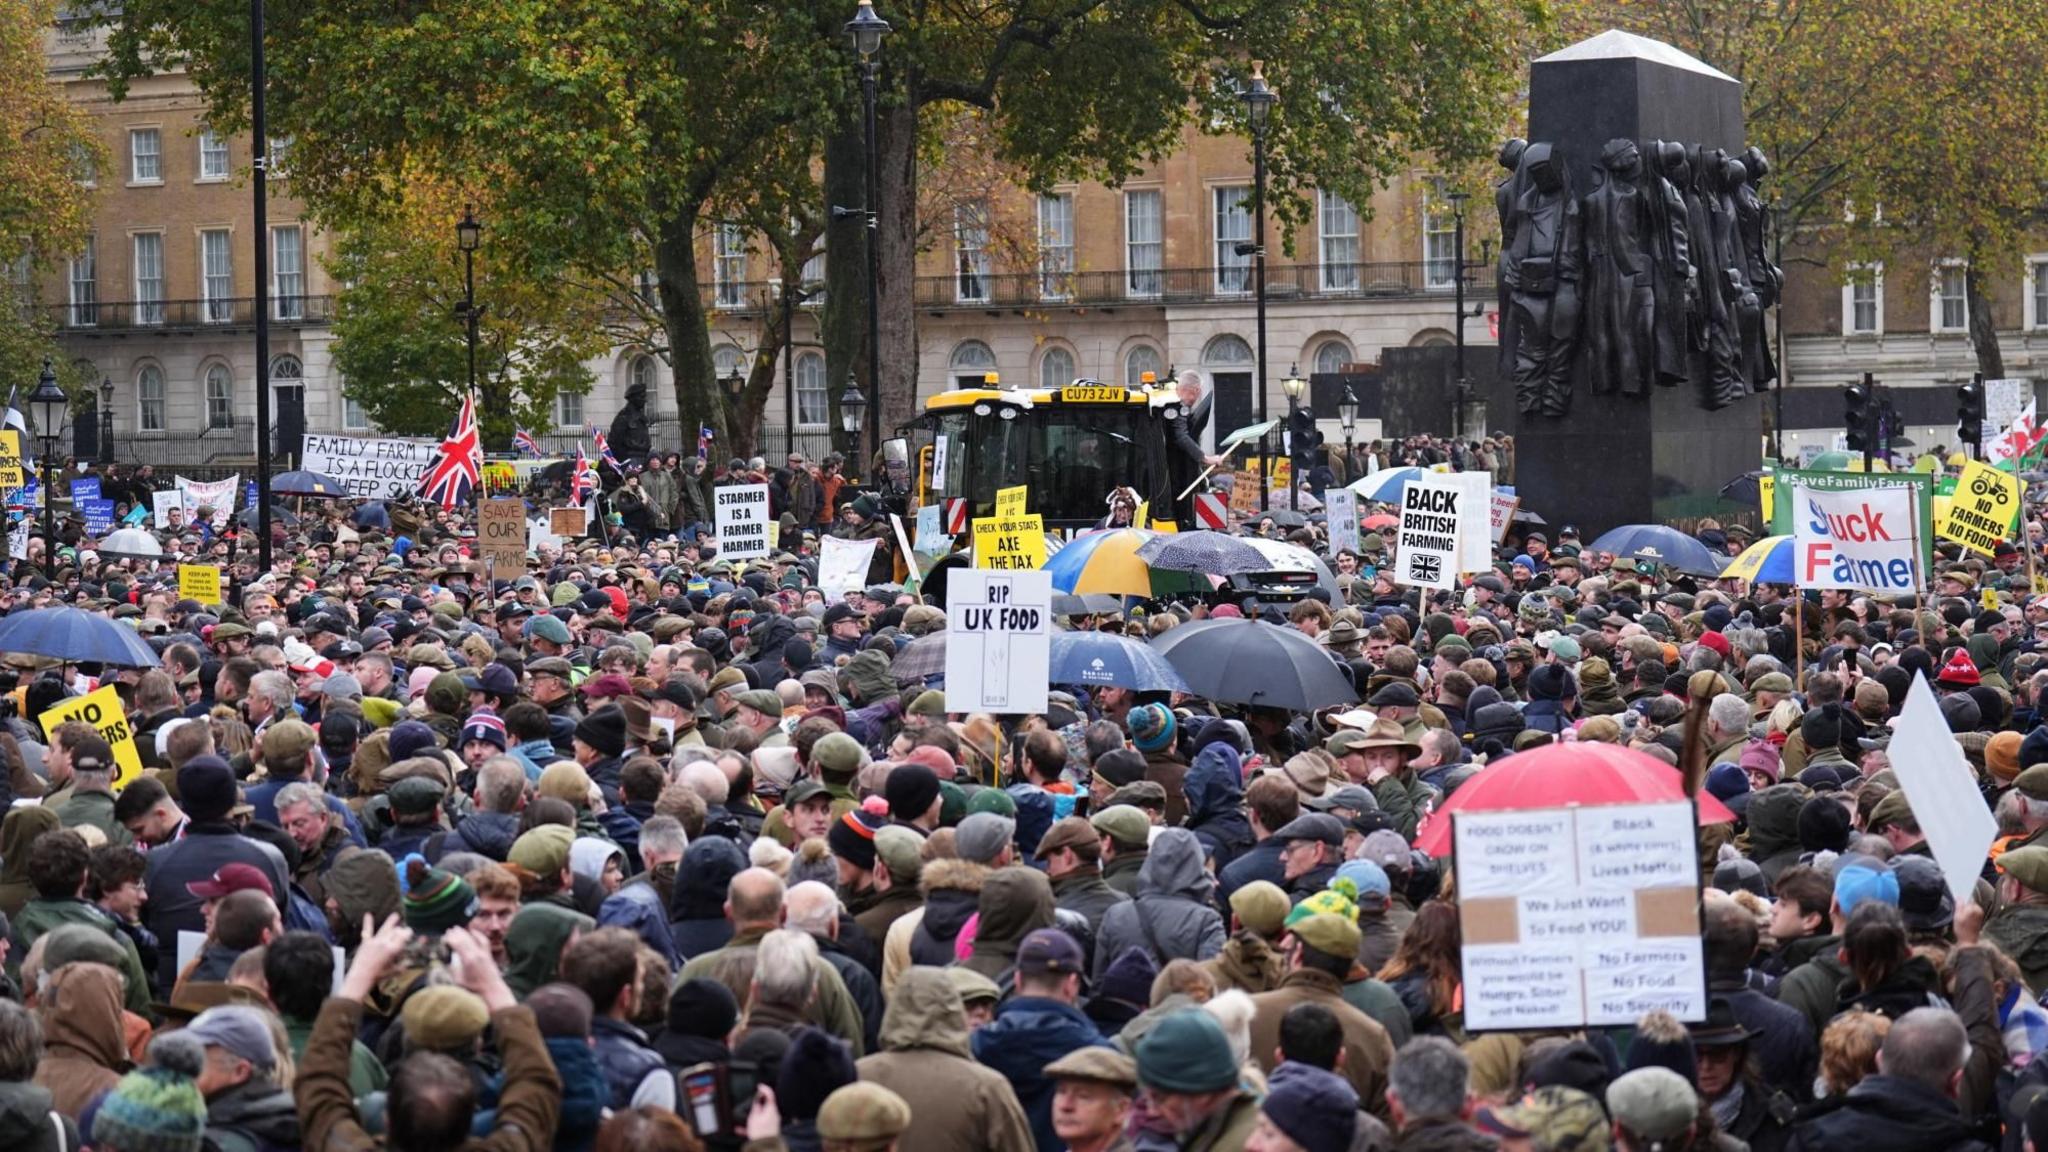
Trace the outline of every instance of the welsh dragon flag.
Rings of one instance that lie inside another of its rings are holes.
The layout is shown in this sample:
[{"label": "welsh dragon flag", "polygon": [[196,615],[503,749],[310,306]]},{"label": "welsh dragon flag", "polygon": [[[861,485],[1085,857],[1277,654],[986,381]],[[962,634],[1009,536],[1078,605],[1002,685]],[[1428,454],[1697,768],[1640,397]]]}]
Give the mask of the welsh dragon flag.
[{"label": "welsh dragon flag", "polygon": [[2016,472],[2037,461],[2048,447],[2048,426],[2044,426],[2037,417],[2035,403],[2030,399],[2008,428],[1994,440],[1985,445],[1986,456],[1995,467]]}]

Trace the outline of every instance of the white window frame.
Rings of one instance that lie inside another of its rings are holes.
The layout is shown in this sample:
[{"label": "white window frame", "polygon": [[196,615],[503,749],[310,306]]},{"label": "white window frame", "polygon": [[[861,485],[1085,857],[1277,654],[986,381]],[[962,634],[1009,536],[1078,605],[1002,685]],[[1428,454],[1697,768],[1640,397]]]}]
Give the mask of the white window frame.
[{"label": "white window frame", "polygon": [[165,377],[161,366],[154,363],[144,363],[136,372],[137,430],[146,433],[161,433],[167,430],[166,425],[167,411]]},{"label": "white window frame", "polygon": [[1967,262],[1959,258],[1945,258],[1935,262],[1930,285],[1929,329],[1931,334],[1940,335],[1967,334],[1969,326],[1969,311],[1966,277],[1964,283],[1964,293],[1961,300],[1961,323],[1953,326],[1945,323],[1944,306],[1948,298],[1943,294],[1945,276],[1950,272],[1967,273]]},{"label": "white window frame", "polygon": [[[1039,388],[1056,389],[1068,386],[1078,377],[1078,361],[1071,349],[1059,344],[1050,344],[1040,352],[1038,364]],[[1053,367],[1060,362],[1057,358],[1064,358],[1063,371],[1054,372]]]},{"label": "white window frame", "polygon": [[830,400],[825,357],[816,351],[805,351],[798,354],[793,375],[796,389],[795,406],[798,429],[815,430],[829,426]]},{"label": "white window frame", "polygon": [[[209,228],[199,230],[200,268],[200,298],[202,302],[202,320],[207,323],[228,323],[234,319],[233,234],[230,228]],[[209,239],[212,235],[224,237],[221,246],[221,254],[226,263],[224,271],[216,275],[208,249]]]},{"label": "white window frame", "polygon": [[[1341,371],[1343,364],[1355,362],[1355,352],[1347,341],[1337,338],[1329,338],[1319,342],[1313,350],[1310,360],[1312,374],[1334,373]],[[1341,350],[1341,357],[1336,364],[1326,367],[1322,363],[1325,354],[1333,349]]]},{"label": "white window frame", "polygon": [[[1148,299],[1162,296],[1164,267],[1164,196],[1161,188],[1125,189],[1123,198],[1125,285],[1124,295],[1129,298]],[[1145,219],[1150,235],[1150,239],[1140,239],[1132,223],[1141,218],[1133,212],[1140,205],[1149,205],[1149,217]]]},{"label": "white window frame", "polygon": [[2048,268],[2048,253],[2032,253],[2025,256],[2023,302],[2023,326],[2030,331],[2048,328],[2048,310],[2041,307],[2043,301],[2037,300],[2037,294],[2048,292],[2048,278],[2039,274],[2044,268]]},{"label": "white window frame", "polygon": [[955,209],[954,233],[956,302],[965,303],[986,303],[992,299],[992,263],[989,250],[990,232],[990,218],[988,206],[983,201],[958,204]]},{"label": "white window frame", "polygon": [[585,398],[583,394],[561,390],[556,393],[553,413],[557,428],[581,431],[584,425],[585,405]]},{"label": "white window frame", "polygon": [[[162,231],[143,231],[131,233],[131,265],[134,314],[131,323],[142,326],[159,326],[166,322],[166,293],[165,236]],[[145,247],[153,247],[153,276],[144,276],[145,271],[150,271],[152,262],[145,259]]]},{"label": "white window frame", "polygon": [[99,299],[97,275],[96,235],[88,235],[80,252],[68,261],[67,282],[69,291],[67,319],[73,327],[97,326],[99,319]]},{"label": "white window frame", "polygon": [[[229,140],[209,129],[201,129],[197,139],[199,157],[198,174],[194,183],[215,183],[228,181],[233,176]],[[211,162],[218,161],[216,168]]]},{"label": "white window frame", "polygon": [[[1212,234],[1212,248],[1214,255],[1213,286],[1216,294],[1236,296],[1252,294],[1255,256],[1236,256],[1234,249],[1238,243],[1254,242],[1255,217],[1252,200],[1252,186],[1243,184],[1218,184],[1210,187]],[[1242,222],[1242,235],[1237,234],[1239,230],[1234,225],[1226,236],[1225,222]],[[1237,205],[1226,206],[1225,197],[1234,195],[1237,199]]]},{"label": "white window frame", "polygon": [[[1875,337],[1884,335],[1884,267],[1881,262],[1869,265],[1850,267],[1850,277],[1845,278],[1841,291],[1841,330],[1844,337]],[[1859,329],[1855,326],[1856,292],[1859,286],[1857,282],[1860,273],[1867,270],[1871,273],[1869,286],[1874,292],[1874,326],[1868,329]]]},{"label": "white window frame", "polygon": [[287,170],[290,159],[290,152],[293,145],[293,136],[269,138],[265,154],[267,174],[273,178],[289,174]]},{"label": "white window frame", "polygon": [[[307,280],[305,262],[305,242],[303,228],[297,224],[275,225],[271,230],[271,305],[275,320],[295,321],[304,319]],[[281,242],[290,236],[295,267],[288,272],[285,266],[285,247]]]},{"label": "white window frame", "polygon": [[[203,427],[206,431],[229,431],[233,429],[235,392],[232,371],[226,364],[216,361],[208,364],[202,373]],[[216,383],[225,383],[225,395],[216,397]],[[224,412],[225,423],[218,417]]]},{"label": "white window frame", "polygon": [[[1342,197],[1328,190],[1318,190],[1318,239],[1319,285],[1323,292],[1351,292],[1360,289],[1362,236],[1359,216],[1355,207]],[[1341,258],[1347,245],[1349,259]],[[1348,231],[1344,228],[1348,216]]]},{"label": "white window frame", "polygon": [[[1422,202],[1421,225],[1421,239],[1423,286],[1426,291],[1454,291],[1464,254],[1457,246],[1456,210],[1437,192],[1436,180],[1425,182]],[[1449,246],[1450,256],[1432,255],[1432,245],[1438,243]],[[1439,275],[1447,265],[1450,276]],[[1438,208],[1440,200],[1447,207]]]},{"label": "white window frame", "polygon": [[[158,186],[164,183],[164,170],[162,146],[162,130],[160,126],[135,126],[128,129],[129,143],[129,186]],[[154,170],[148,175],[143,174],[142,167],[146,157]],[[146,140],[151,146],[146,152],[142,146]]]},{"label": "white window frame", "polygon": [[1042,300],[1065,301],[1073,298],[1074,290],[1076,235],[1075,200],[1073,191],[1041,193],[1037,203],[1039,272],[1040,276],[1039,293]]},{"label": "white window frame", "polygon": [[[1153,371],[1155,378],[1154,384],[1166,384],[1166,366],[1162,352],[1155,344],[1141,343],[1133,346],[1125,352],[1123,360],[1123,371],[1126,385],[1130,387],[1142,387],[1142,374],[1146,371]],[[1134,362],[1142,354],[1150,354],[1152,366],[1142,367],[1136,366]]]},{"label": "white window frame", "polygon": [[345,431],[372,431],[372,424],[366,410],[360,401],[344,392],[342,399],[342,424]]},{"label": "white window frame", "polygon": [[715,307],[722,310],[738,310],[745,305],[744,287],[747,275],[747,236],[743,226],[733,223],[720,223],[715,226],[713,237],[714,255]]},{"label": "white window frame", "polygon": [[72,153],[72,161],[78,185],[85,188],[97,188],[99,173],[97,159],[91,146],[82,141],[74,142]]}]

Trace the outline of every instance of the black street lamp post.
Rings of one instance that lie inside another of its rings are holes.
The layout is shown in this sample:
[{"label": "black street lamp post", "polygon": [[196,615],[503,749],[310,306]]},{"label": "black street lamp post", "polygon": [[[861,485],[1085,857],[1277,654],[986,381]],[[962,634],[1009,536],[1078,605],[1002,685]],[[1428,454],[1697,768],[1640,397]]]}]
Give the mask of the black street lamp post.
[{"label": "black street lamp post", "polygon": [[43,532],[45,540],[45,576],[54,583],[56,546],[55,539],[54,494],[58,447],[69,401],[67,396],[58,383],[52,362],[46,358],[35,389],[29,399],[42,449],[42,474]]},{"label": "black street lamp post", "polygon": [[840,398],[842,428],[848,438],[850,458],[857,461],[861,458],[862,446],[862,416],[868,405],[853,374],[849,373],[847,385]]},{"label": "black street lamp post", "polygon": [[[856,15],[844,26],[860,59],[863,114],[865,180],[865,202],[869,391],[871,403],[863,406],[869,410],[872,439],[880,444],[879,313],[879,252],[878,248],[879,168],[876,110],[879,60],[878,55],[884,38],[891,32],[891,25],[874,11],[872,0],[860,0]],[[851,463],[857,471],[860,467],[860,455],[855,451]],[[858,434],[857,423],[846,430]]]},{"label": "black street lamp post", "polygon": [[1347,483],[1356,478],[1351,475],[1354,447],[1353,440],[1359,405],[1351,386],[1347,383],[1344,390],[1343,397],[1338,406],[1340,422],[1345,438],[1345,479]]},{"label": "black street lamp post", "polygon": [[[1295,435],[1300,402],[1308,387],[1308,381],[1300,376],[1296,365],[1290,364],[1288,375],[1283,381],[1283,389],[1288,399],[1288,426],[1290,437]],[[1306,454],[1309,450],[1305,444],[1291,441],[1289,447],[1289,505],[1291,510],[1299,512],[1299,496],[1302,479],[1302,466],[1306,461]]]},{"label": "black street lamp post", "polygon": [[99,389],[99,419],[100,429],[98,459],[101,464],[110,464],[114,459],[113,435],[114,431],[113,404],[114,388],[110,378],[104,378]]},{"label": "black street lamp post", "polygon": [[[1266,185],[1265,147],[1268,118],[1278,96],[1263,77],[1262,62],[1253,61],[1250,80],[1242,94],[1254,142],[1254,188],[1255,210],[1254,235],[1249,254],[1253,256],[1257,347],[1257,419],[1263,423],[1267,418],[1267,348],[1265,231]],[[1265,440],[1262,436],[1260,503],[1262,511],[1269,508],[1270,471],[1269,458],[1262,453]],[[1243,255],[1246,246],[1240,244],[1237,250]]]}]

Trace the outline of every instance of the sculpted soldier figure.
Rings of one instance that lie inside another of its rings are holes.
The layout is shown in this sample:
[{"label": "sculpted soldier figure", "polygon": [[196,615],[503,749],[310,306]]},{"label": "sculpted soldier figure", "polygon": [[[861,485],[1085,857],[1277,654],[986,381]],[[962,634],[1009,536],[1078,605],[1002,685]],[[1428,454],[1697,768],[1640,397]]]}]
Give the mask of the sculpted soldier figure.
[{"label": "sculpted soldier figure", "polygon": [[1634,141],[1625,138],[1610,140],[1603,149],[1600,164],[1605,179],[1581,201],[1585,248],[1584,274],[1590,383],[1596,393],[1645,394],[1655,367],[1653,328],[1655,294],[1649,250],[1653,228],[1649,197],[1639,188],[1640,154]]},{"label": "sculpted soldier figure", "polygon": [[1652,223],[1650,242],[1653,260],[1655,370],[1658,383],[1673,387],[1689,377],[1688,334],[1696,323],[1700,305],[1697,272],[1693,262],[1686,205],[1679,188],[1685,177],[1684,145],[1668,141],[1654,141],[1646,156],[1647,177],[1644,184]]},{"label": "sculpted soldier figure", "polygon": [[1581,224],[1579,206],[1571,190],[1565,161],[1547,142],[1529,145],[1522,160],[1530,185],[1517,200],[1515,236],[1505,262],[1515,328],[1514,380],[1519,411],[1561,417],[1568,412],[1571,396],[1571,367],[1580,324]]},{"label": "sculpted soldier figure", "polygon": [[1528,185],[1522,164],[1529,144],[1521,138],[1511,138],[1502,144],[1497,155],[1497,164],[1509,173],[1494,186],[1494,199],[1502,235],[1497,259],[1496,282],[1498,316],[1499,376],[1512,376],[1514,340],[1512,329],[1513,318],[1507,276],[1509,252],[1515,236],[1517,207],[1520,196]]},{"label": "sculpted soldier figure", "polygon": [[615,417],[609,431],[609,444],[616,456],[623,460],[645,460],[651,452],[650,422],[645,410],[647,389],[643,383],[636,381],[627,388],[625,405]]}]

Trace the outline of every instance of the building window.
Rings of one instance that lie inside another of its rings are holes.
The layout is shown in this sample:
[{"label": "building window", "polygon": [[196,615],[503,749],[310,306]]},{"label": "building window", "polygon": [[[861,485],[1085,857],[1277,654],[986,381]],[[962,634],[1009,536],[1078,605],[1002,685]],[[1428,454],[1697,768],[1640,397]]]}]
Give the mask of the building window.
[{"label": "building window", "polygon": [[1852,335],[1876,335],[1882,332],[1883,294],[1883,274],[1881,264],[1851,268],[1843,289],[1843,332]]},{"label": "building window", "polygon": [[1214,188],[1215,290],[1221,293],[1244,293],[1251,290],[1252,254],[1239,254],[1238,245],[1252,241],[1252,222],[1250,190],[1242,185]]},{"label": "building window", "polygon": [[629,386],[644,389],[651,395],[655,394],[657,379],[655,357],[643,355],[634,360],[629,371]]},{"label": "building window", "polygon": [[165,428],[165,386],[163,373],[159,367],[151,364],[142,367],[137,374],[138,428],[145,432],[162,432]]},{"label": "building window", "polygon": [[824,248],[820,245],[808,256],[799,273],[799,284],[812,293],[805,303],[816,303],[823,299],[823,289],[826,279],[826,256]]},{"label": "building window", "polygon": [[716,288],[716,307],[723,309],[738,309],[744,305],[744,286],[747,275],[747,242],[744,230],[739,224],[723,223],[718,225],[714,234],[715,253],[714,272]]},{"label": "building window", "polygon": [[1230,367],[1251,365],[1254,361],[1254,356],[1250,345],[1243,339],[1234,335],[1226,334],[1213,338],[1205,348],[1203,355],[1203,364]]},{"label": "building window", "polygon": [[1441,193],[1433,181],[1424,198],[1423,227],[1423,249],[1425,288],[1432,290],[1448,290],[1455,287],[1461,255],[1457,248],[1457,225],[1451,202]]},{"label": "building window", "polygon": [[228,430],[234,427],[234,399],[231,373],[225,365],[216,363],[208,368],[205,375],[206,417],[206,427],[210,430]]},{"label": "building window", "polygon": [[556,423],[559,428],[581,430],[584,420],[584,395],[565,391],[558,391],[555,400],[555,411]]},{"label": "building window", "polygon": [[661,306],[657,273],[652,270],[643,270],[636,274],[636,284],[635,293],[640,303],[647,308],[659,311]]},{"label": "building window", "polygon": [[98,171],[96,154],[91,145],[83,141],[75,141],[71,151],[73,170],[78,183],[85,187],[95,187],[97,183]]},{"label": "building window", "polygon": [[291,385],[303,381],[303,366],[298,357],[289,354],[277,356],[273,359],[269,375],[272,383]]},{"label": "building window", "polygon": [[956,295],[959,302],[982,302],[989,300],[991,265],[988,251],[989,237],[988,211],[985,204],[977,202],[956,207],[955,235],[956,249]]},{"label": "building window", "polygon": [[736,375],[743,377],[747,374],[746,355],[739,347],[729,344],[723,344],[714,348],[712,356],[716,386],[722,389],[725,381]]},{"label": "building window", "polygon": [[2032,257],[2028,263],[2029,290],[2027,298],[2032,310],[2028,322],[2028,328],[2048,328],[2048,257]]},{"label": "building window", "polygon": [[69,322],[74,326],[96,325],[98,320],[98,304],[96,262],[96,238],[88,235],[79,254],[71,260],[69,272]]},{"label": "building window", "polygon": [[1072,383],[1075,378],[1075,364],[1073,354],[1063,347],[1053,346],[1046,349],[1040,358],[1040,387],[1053,389],[1062,388]]},{"label": "building window", "polygon": [[209,129],[202,131],[199,137],[200,167],[199,179],[203,181],[227,180],[231,174],[228,145],[225,138]]},{"label": "building window", "polygon": [[1352,349],[1342,340],[1329,340],[1318,346],[1313,357],[1313,372],[1317,374],[1334,374],[1342,372],[1345,365],[1352,361]]},{"label": "building window", "polygon": [[201,232],[202,279],[202,298],[205,303],[205,318],[207,322],[217,323],[230,321],[233,317],[233,291],[231,233],[224,229],[209,229]]},{"label": "building window", "polygon": [[161,131],[156,128],[130,129],[131,181],[137,184],[157,184],[162,182],[161,145]]},{"label": "building window", "polygon": [[290,158],[290,154],[294,139],[288,136],[280,138],[271,138],[268,143],[268,152],[267,171],[272,177],[286,174]]},{"label": "building window", "polygon": [[997,360],[987,345],[979,340],[968,340],[961,343],[953,350],[949,363],[957,387],[980,387],[986,383],[986,377],[997,372]]},{"label": "building window", "polygon": [[1157,190],[1126,191],[1125,198],[1127,295],[1138,297],[1152,297],[1162,294],[1161,271],[1163,267],[1163,210],[1162,193]]},{"label": "building window", "polygon": [[1967,266],[1959,261],[1948,261],[1937,267],[1935,276],[1934,329],[1938,332],[1960,332],[1968,330]]},{"label": "building window", "polygon": [[276,318],[282,320],[298,320],[304,317],[305,274],[302,230],[296,225],[273,228],[272,285],[273,306]]},{"label": "building window", "polygon": [[133,246],[135,323],[142,325],[161,325],[165,319],[164,298],[163,237],[161,233],[138,233],[133,238]]},{"label": "building window", "polygon": [[1072,297],[1075,247],[1074,202],[1072,193],[1041,194],[1038,204],[1038,234],[1041,298],[1049,300],[1064,300]]},{"label": "building window", "polygon": [[829,403],[827,387],[826,362],[824,356],[814,352],[807,352],[798,356],[795,366],[796,396],[796,417],[798,425],[804,427],[821,427],[829,424]]},{"label": "building window", "polygon": [[1321,262],[1320,280],[1321,290],[1328,292],[1356,291],[1359,286],[1359,220],[1355,208],[1343,198],[1329,191],[1320,191],[1319,196],[1319,250]]},{"label": "building window", "polygon": [[342,416],[344,429],[348,431],[365,431],[370,429],[371,424],[366,411],[360,401],[352,396],[344,394]]},{"label": "building window", "polygon": [[1144,373],[1151,372],[1156,382],[1165,383],[1162,357],[1158,349],[1148,344],[1140,344],[1132,348],[1126,355],[1125,368],[1126,385],[1135,387],[1142,385]]}]

